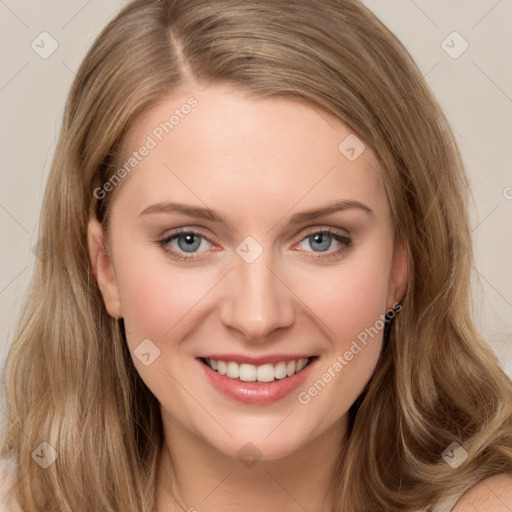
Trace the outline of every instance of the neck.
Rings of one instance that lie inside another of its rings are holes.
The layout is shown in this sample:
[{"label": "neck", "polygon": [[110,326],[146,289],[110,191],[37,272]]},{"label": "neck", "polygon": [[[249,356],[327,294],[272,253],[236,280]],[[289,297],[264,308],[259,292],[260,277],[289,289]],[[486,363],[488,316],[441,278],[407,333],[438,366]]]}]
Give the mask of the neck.
[{"label": "neck", "polygon": [[[334,471],[341,455],[344,435],[346,431],[346,416],[334,424],[329,429],[310,441],[295,452],[277,460],[265,460],[264,456],[256,462],[249,457],[242,460],[225,455],[189,431],[164,420],[164,444],[161,452],[158,470],[156,495],[158,512],[197,512],[201,511],[218,512],[229,510],[243,510],[247,512],[258,512],[262,510],[286,512],[327,512],[333,510],[330,483]],[[250,456],[252,448],[246,448]]]}]

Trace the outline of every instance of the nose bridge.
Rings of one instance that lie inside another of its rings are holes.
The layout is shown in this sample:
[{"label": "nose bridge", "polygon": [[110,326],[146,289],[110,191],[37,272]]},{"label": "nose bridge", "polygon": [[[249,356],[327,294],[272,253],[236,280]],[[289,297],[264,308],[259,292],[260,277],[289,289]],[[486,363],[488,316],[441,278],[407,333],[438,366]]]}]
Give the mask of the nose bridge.
[{"label": "nose bridge", "polygon": [[221,321],[225,325],[236,329],[243,333],[245,337],[253,341],[264,340],[276,329],[290,325],[293,321],[293,306],[285,287],[275,275],[274,260],[271,249],[265,249],[253,239],[248,238],[238,246],[234,259],[234,267],[226,284],[226,292],[220,310]]}]

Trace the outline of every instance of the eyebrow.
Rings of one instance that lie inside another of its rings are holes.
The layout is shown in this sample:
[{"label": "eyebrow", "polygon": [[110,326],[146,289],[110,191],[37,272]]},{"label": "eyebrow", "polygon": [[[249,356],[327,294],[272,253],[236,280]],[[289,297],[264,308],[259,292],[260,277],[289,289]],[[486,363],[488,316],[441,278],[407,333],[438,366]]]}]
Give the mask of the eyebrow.
[{"label": "eyebrow", "polygon": [[[222,216],[210,209],[174,202],[160,202],[147,207],[139,215],[139,217],[157,213],[179,213],[193,217],[226,224],[225,220]],[[336,200],[322,207],[301,212],[293,215],[289,220],[290,224],[297,224],[307,222],[315,219],[338,211],[343,211],[355,209],[365,212],[371,215],[373,212],[366,204],[353,200]]]}]

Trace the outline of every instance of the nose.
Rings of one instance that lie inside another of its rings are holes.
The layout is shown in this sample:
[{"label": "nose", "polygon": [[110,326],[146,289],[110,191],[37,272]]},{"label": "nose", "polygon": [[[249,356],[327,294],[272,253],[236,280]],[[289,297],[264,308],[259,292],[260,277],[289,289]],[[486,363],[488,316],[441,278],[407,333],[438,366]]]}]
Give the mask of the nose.
[{"label": "nose", "polygon": [[295,316],[293,301],[294,294],[287,286],[285,276],[281,276],[279,269],[272,265],[272,257],[270,250],[266,250],[254,261],[250,264],[238,255],[234,254],[234,267],[227,277],[224,284],[226,290],[219,309],[219,314],[222,324],[241,333],[249,341],[255,343],[264,343],[270,341],[276,332],[293,324]]}]

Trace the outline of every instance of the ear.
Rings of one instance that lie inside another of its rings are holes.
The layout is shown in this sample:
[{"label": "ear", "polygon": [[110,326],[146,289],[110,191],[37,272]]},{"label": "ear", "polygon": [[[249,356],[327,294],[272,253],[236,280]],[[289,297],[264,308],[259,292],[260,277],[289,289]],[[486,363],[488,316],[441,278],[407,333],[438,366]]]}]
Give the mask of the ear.
[{"label": "ear", "polygon": [[89,221],[88,230],[88,243],[89,253],[93,274],[98,284],[108,314],[114,318],[120,318],[123,316],[118,287],[113,268],[112,261],[107,249],[105,241],[103,228],[100,222],[95,218]]},{"label": "ear", "polygon": [[401,237],[397,236],[394,245],[392,265],[388,290],[387,307],[388,309],[392,308],[395,303],[400,302],[405,294],[407,284],[408,272],[408,257],[406,245],[404,241]]}]

